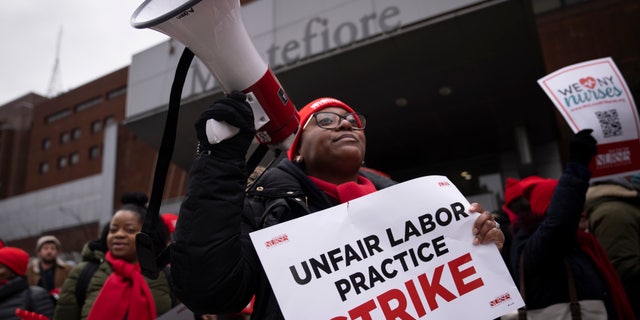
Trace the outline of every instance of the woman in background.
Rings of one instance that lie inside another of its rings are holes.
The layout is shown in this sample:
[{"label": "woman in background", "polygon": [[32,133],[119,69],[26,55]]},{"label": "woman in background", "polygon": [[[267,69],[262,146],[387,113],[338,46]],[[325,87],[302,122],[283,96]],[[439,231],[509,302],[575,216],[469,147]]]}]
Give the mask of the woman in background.
[{"label": "woman in background", "polygon": [[[86,246],[83,254],[85,258],[92,255],[99,257],[104,253],[104,259],[100,259],[99,265],[91,277],[86,290],[85,299],[83,303],[79,301],[76,292],[78,281],[83,269],[93,262],[84,261],[73,269],[63,286],[54,317],[61,320],[86,319],[94,320],[109,319],[151,320],[168,311],[174,306],[170,282],[165,273],[160,273],[159,278],[154,280],[144,277],[141,273],[136,251],[136,234],[141,231],[146,213],[147,196],[141,193],[131,193],[123,195],[122,202],[122,207],[116,211],[111,220],[106,235],[106,253],[100,252],[100,245]],[[159,227],[166,228],[162,223]],[[168,235],[166,229],[164,234]]]}]

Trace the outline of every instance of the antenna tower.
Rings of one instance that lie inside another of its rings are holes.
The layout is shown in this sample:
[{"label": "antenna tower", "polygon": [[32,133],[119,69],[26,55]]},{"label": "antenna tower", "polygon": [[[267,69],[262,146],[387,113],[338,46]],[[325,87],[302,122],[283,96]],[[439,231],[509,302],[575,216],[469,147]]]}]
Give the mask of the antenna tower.
[{"label": "antenna tower", "polygon": [[59,60],[60,50],[62,35],[62,25],[59,30],[56,46],[56,50],[54,64],[51,78],[49,84],[47,95],[50,99],[58,94],[60,90],[60,86],[59,79],[60,78],[59,71]]}]

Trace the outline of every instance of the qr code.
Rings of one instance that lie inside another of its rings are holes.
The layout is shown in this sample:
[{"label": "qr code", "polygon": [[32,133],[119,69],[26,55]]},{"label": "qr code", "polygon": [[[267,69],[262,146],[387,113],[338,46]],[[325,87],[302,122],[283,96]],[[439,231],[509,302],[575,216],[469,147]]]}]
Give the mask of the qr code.
[{"label": "qr code", "polygon": [[605,111],[596,111],[595,114],[599,121],[604,137],[606,138],[618,136],[622,136],[623,133],[622,128],[617,111],[618,110],[613,109]]}]

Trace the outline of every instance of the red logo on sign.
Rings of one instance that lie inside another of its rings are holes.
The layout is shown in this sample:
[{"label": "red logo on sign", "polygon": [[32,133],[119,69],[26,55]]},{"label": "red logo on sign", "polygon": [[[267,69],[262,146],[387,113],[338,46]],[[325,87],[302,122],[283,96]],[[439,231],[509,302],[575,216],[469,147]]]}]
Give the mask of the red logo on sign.
[{"label": "red logo on sign", "polygon": [[583,86],[589,89],[594,89],[596,85],[596,82],[594,78],[589,76],[589,77],[579,79],[579,83]]},{"label": "red logo on sign", "polygon": [[265,244],[266,247],[269,248],[273,246],[281,244],[285,242],[289,241],[287,234],[283,234],[275,237],[270,240],[266,241]]},{"label": "red logo on sign", "polygon": [[508,293],[506,293],[490,301],[490,306],[493,307],[498,305],[509,300],[511,300],[510,294]]}]

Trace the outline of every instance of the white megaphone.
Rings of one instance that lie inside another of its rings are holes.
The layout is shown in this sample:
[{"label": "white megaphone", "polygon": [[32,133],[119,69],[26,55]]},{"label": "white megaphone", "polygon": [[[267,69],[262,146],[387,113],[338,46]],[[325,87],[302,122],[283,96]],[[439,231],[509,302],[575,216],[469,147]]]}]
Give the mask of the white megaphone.
[{"label": "white megaphone", "polygon": [[[286,93],[271,70],[258,54],[243,24],[239,0],[146,0],[136,9],[131,18],[131,25],[136,28],[149,28],[163,33],[179,41],[191,50],[207,67],[218,81],[226,93],[236,90],[244,92],[253,112],[257,139],[260,143],[288,150],[299,127],[299,115]],[[223,122],[221,123],[211,119],[207,124],[207,134],[211,143],[216,143],[234,135],[238,129]]]}]

